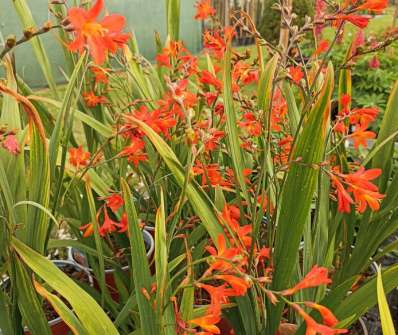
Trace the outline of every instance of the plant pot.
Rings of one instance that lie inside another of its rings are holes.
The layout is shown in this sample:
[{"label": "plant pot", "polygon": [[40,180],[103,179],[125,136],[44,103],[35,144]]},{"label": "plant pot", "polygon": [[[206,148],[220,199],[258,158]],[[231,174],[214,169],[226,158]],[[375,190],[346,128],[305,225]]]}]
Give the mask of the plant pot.
[{"label": "plant pot", "polygon": [[[71,333],[70,328],[66,324],[60,317],[57,317],[47,322],[53,335],[67,335]],[[69,260],[53,260],[52,262],[59,268],[62,270],[63,267],[70,266],[76,269],[80,272],[83,272],[87,276],[88,282],[93,287],[93,279],[89,272],[86,268]],[[6,286],[9,281],[9,277],[4,277],[0,282],[0,286]],[[31,333],[26,326],[24,329],[24,335],[31,335]],[[0,335],[2,334],[0,329]]]},{"label": "plant pot", "polygon": [[[115,301],[119,301],[119,294],[116,286],[114,274],[115,274],[115,269],[105,269],[105,281],[108,288],[111,296]],[[72,247],[69,251],[68,259],[71,261],[84,267],[91,273],[94,271],[88,266],[88,261],[86,255],[82,252]],[[148,261],[151,262],[153,257],[154,249],[155,245],[154,240],[151,234],[147,230],[143,230],[143,236],[147,251],[146,254]],[[125,272],[129,272],[129,264],[120,268]],[[94,287],[99,288],[98,282],[94,279]],[[153,271],[152,267],[151,269],[152,273]]]}]

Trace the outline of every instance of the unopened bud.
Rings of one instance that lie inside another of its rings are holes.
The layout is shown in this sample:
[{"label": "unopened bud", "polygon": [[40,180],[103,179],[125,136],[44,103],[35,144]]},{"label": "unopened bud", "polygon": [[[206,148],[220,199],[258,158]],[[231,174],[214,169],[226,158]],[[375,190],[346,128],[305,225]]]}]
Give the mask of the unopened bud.
[{"label": "unopened bud", "polygon": [[191,145],[197,142],[197,138],[196,134],[193,129],[189,128],[190,129],[186,129],[185,133],[187,142],[190,146]]},{"label": "unopened bud", "polygon": [[61,21],[61,25],[65,27],[70,25],[71,23],[69,19],[67,18],[66,18]]},{"label": "unopened bud", "polygon": [[46,32],[50,30],[52,27],[53,26],[51,21],[46,21],[43,25],[42,29]]},{"label": "unopened bud", "polygon": [[30,39],[34,34],[36,31],[37,30],[33,27],[30,27],[26,29],[23,32],[23,34],[26,39]]},{"label": "unopened bud", "polygon": [[14,47],[16,43],[16,37],[15,35],[11,35],[7,37],[6,42],[6,47],[9,48],[9,49]]}]

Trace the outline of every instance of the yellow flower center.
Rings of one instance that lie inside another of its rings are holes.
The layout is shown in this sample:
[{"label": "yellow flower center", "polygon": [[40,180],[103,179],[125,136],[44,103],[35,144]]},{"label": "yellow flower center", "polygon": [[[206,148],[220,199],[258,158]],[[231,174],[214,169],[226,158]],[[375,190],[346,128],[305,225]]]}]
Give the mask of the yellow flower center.
[{"label": "yellow flower center", "polygon": [[82,30],[82,32],[85,37],[94,36],[100,36],[105,34],[106,33],[106,29],[99,23],[95,22],[87,22],[83,25]]}]

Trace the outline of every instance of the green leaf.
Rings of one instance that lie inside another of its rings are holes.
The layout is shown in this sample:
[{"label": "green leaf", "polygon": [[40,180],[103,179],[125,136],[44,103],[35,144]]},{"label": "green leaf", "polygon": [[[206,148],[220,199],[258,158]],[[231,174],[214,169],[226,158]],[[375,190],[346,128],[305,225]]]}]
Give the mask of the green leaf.
[{"label": "green leaf", "polygon": [[10,300],[5,292],[1,289],[0,290],[0,328],[4,333],[5,334],[14,334],[12,327],[11,315],[11,311]]},{"label": "green leaf", "polygon": [[[18,142],[21,143],[22,151],[19,155],[12,155],[4,149],[0,147],[0,158],[3,162],[7,174],[10,187],[14,196],[14,201],[17,202],[26,199],[26,183],[24,149],[24,140],[25,134],[22,130],[21,117],[17,100],[8,94],[3,97],[0,121],[0,125],[6,125],[9,130],[16,130]],[[8,89],[16,92],[18,88],[10,58],[7,55],[4,60],[4,64],[6,75]],[[26,208],[20,207],[14,212],[18,222],[25,222],[27,213]]]},{"label": "green leaf", "polygon": [[378,180],[378,184],[381,192],[385,191],[391,172],[394,147],[394,139],[389,137],[393,134],[398,131],[398,80],[394,86],[390,96],[384,116],[381,125],[377,140],[375,144],[376,147],[383,143],[386,139],[390,138],[390,142],[382,147],[374,156],[372,162],[372,168],[381,168],[383,172]]},{"label": "green leaf", "polygon": [[84,52],[81,56],[75,67],[66,89],[63,99],[62,104],[60,111],[57,116],[56,122],[50,140],[49,150],[50,154],[49,153],[52,175],[54,179],[55,173],[55,168],[57,163],[58,153],[60,145],[62,134],[67,134],[67,130],[63,128],[66,126],[66,120],[69,114],[72,107],[72,99],[75,88],[76,83],[79,78],[81,81],[84,76],[82,76],[80,71],[86,58],[86,54]]},{"label": "green leaf", "polygon": [[379,310],[383,333],[383,335],[395,335],[394,325],[389,308],[389,307],[384,291],[382,276],[381,272],[381,268],[378,269],[377,278],[377,293]]},{"label": "green leaf", "polygon": [[[339,300],[334,299],[332,303],[326,305],[335,312],[336,317],[340,320],[348,319],[355,315],[352,319],[352,323],[365,313],[377,303],[377,277],[373,276],[369,281],[357,290],[342,300],[338,299]],[[384,287],[385,292],[388,293],[398,286],[398,265],[393,265],[382,271]],[[333,298],[334,290],[332,290],[329,295]],[[351,288],[349,286],[346,292]]]},{"label": "green leaf", "polygon": [[231,45],[228,44],[224,60],[223,85],[224,83],[224,106],[227,122],[227,137],[229,149],[229,153],[231,156],[233,167],[235,177],[239,184],[239,187],[243,194],[244,199],[250,204],[250,199],[244,177],[243,171],[246,167],[242,150],[240,143],[237,125],[237,119],[233,101],[232,84],[231,55]]},{"label": "green leaf", "polygon": [[121,188],[125,205],[125,209],[128,219],[128,235],[130,243],[132,262],[133,269],[132,270],[135,289],[135,294],[137,301],[140,314],[140,323],[142,332],[147,335],[155,335],[159,334],[156,325],[157,327],[158,322],[150,301],[149,302],[143,293],[143,289],[150,293],[151,281],[150,270],[146,254],[145,245],[142,232],[140,228],[136,210],[133,202],[133,198],[128,183],[123,179],[121,179]]},{"label": "green leaf", "polygon": [[166,0],[167,20],[167,33],[169,37],[172,41],[178,41],[179,39],[180,17],[180,0]]},{"label": "green leaf", "polygon": [[106,292],[105,269],[104,257],[104,253],[102,245],[102,239],[99,232],[99,223],[97,217],[97,212],[94,197],[92,193],[91,187],[89,182],[85,182],[85,187],[89,209],[90,214],[91,222],[94,228],[94,237],[96,249],[98,257],[99,275],[99,285],[101,289],[101,302],[103,306]]},{"label": "green leaf", "polygon": [[297,105],[293,90],[290,83],[288,81],[284,81],[282,84],[282,89],[287,105],[288,117],[290,128],[293,134],[295,134],[300,121],[300,114]]},{"label": "green leaf", "polygon": [[[214,211],[214,209],[206,194],[195,182],[190,180],[187,184],[186,194],[193,209],[201,220],[203,225],[216,245],[217,245],[217,238],[219,234],[225,234]],[[177,182],[180,187],[184,187],[185,176],[185,172],[180,162],[172,150],[164,140],[146,124],[137,119],[133,118],[131,119],[137,124],[150,140],[172,173]]]},{"label": "green leaf", "polygon": [[[30,248],[14,237],[12,240],[12,246],[24,262],[55,291],[68,301],[75,313],[87,330],[88,334],[93,335],[103,334],[112,335],[117,335],[119,334],[112,322],[94,299],[77,284],[60,270],[53,263]],[[39,332],[38,334],[43,334]]]},{"label": "green leaf", "polygon": [[[30,40],[37,60],[40,66],[48,84],[54,97],[58,98],[57,86],[54,78],[51,65],[44,47],[39,37],[37,36]],[[14,7],[24,28],[24,29],[28,29],[37,27],[31,12],[28,5],[25,0],[13,0]]]},{"label": "green leaf", "polygon": [[32,281],[22,263],[19,260],[15,262],[16,288],[18,292],[18,305],[20,309],[23,319],[26,323],[26,325],[33,334],[38,334],[49,335],[51,334],[49,326],[41,304],[35,291],[33,286]]},{"label": "green leaf", "polygon": [[160,326],[160,332],[166,334],[176,334],[176,326],[175,324],[173,307],[170,301],[170,287],[168,286],[169,280],[168,257],[166,229],[166,223],[163,192],[161,189],[161,203],[156,215],[155,234],[155,261],[157,289],[156,295],[158,318],[161,321]]},{"label": "green leaf", "polygon": [[34,282],[35,287],[37,292],[50,303],[59,316],[68,326],[72,332],[76,335],[86,335],[87,331],[71,310],[65,305],[59,297],[49,292],[42,286],[38,282]]},{"label": "green leaf", "polygon": [[[309,114],[292,154],[292,161],[282,190],[279,215],[277,219],[277,227],[274,256],[274,265],[275,271],[273,281],[273,289],[282,290],[288,288],[297,260],[297,254],[305,225],[308,219],[320,169],[316,165],[322,161],[325,148],[326,132],[326,125],[330,112],[330,101],[334,85],[333,66],[329,64],[323,86],[317,100]],[[284,304],[279,304],[277,314],[271,319],[270,326],[273,334],[279,322],[279,314],[282,310]]]},{"label": "green leaf", "polygon": [[[72,108],[75,118],[95,130],[97,133],[106,138],[111,137],[113,133],[111,127],[80,111]],[[46,97],[36,96],[29,96],[29,99],[33,101],[38,101],[47,103],[59,109],[63,108],[62,107],[62,103],[58,101]],[[49,111],[53,117],[57,117],[58,112],[53,109],[49,109]]]}]

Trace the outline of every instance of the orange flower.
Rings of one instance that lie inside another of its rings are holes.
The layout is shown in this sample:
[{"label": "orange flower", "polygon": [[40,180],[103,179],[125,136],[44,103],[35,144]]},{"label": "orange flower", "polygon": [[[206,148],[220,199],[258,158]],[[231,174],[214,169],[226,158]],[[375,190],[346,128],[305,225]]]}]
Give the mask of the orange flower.
[{"label": "orange flower", "polygon": [[128,230],[128,219],[127,214],[125,211],[122,215],[120,222],[118,225],[119,229],[120,228],[118,232],[120,233],[127,232]]},{"label": "orange flower", "polygon": [[87,47],[95,63],[100,65],[105,62],[105,61],[109,52],[113,54],[127,42],[129,36],[121,32],[125,24],[125,19],[123,16],[115,14],[105,16],[100,22],[96,21],[104,5],[104,0],[97,0],[95,4],[88,10],[76,7],[69,8],[67,18],[71,25],[74,31],[74,39],[68,46],[71,51],[75,52],[77,51],[81,53],[85,47]]},{"label": "orange flower", "polygon": [[238,277],[234,275],[215,275],[214,277],[217,279],[227,282],[231,287],[232,289],[232,293],[231,291],[230,296],[234,295],[235,296],[242,296],[246,294],[247,290],[251,286],[249,282],[242,278]]},{"label": "orange flower", "polygon": [[145,142],[141,139],[136,137],[132,137],[130,145],[124,148],[119,154],[119,156],[123,156],[121,157],[127,156],[128,161],[131,162],[137,167],[140,161],[145,161],[148,159],[147,155],[144,151],[145,146]]},{"label": "orange flower", "polygon": [[79,148],[70,148],[69,151],[69,163],[77,168],[81,166],[86,166],[88,163],[91,155],[89,152],[85,152],[82,147],[82,146],[77,147]]},{"label": "orange flower", "polygon": [[366,209],[368,204],[373,211],[379,210],[380,206],[380,200],[384,198],[385,196],[379,193],[377,186],[370,182],[371,181],[379,177],[381,173],[381,169],[372,169],[366,170],[362,165],[355,173],[344,176],[346,182],[348,186],[348,191],[353,193],[355,201],[357,205],[357,209],[359,213],[363,213]]},{"label": "orange flower", "polygon": [[294,83],[299,84],[301,80],[304,76],[304,74],[301,68],[299,67],[290,67],[289,70],[289,74]]},{"label": "orange flower", "polygon": [[211,5],[211,0],[199,0],[195,5],[196,9],[196,13],[194,18],[198,20],[203,20],[207,19],[207,18],[215,15],[216,14],[216,10]]},{"label": "orange flower", "polygon": [[206,331],[210,334],[221,334],[220,329],[215,325],[220,322],[221,318],[222,317],[218,314],[207,314],[203,316],[195,319],[190,320],[189,323],[192,323],[200,327]]},{"label": "orange flower", "polygon": [[331,327],[335,327],[338,323],[339,322],[337,318],[334,315],[327,307],[317,304],[313,302],[305,302],[305,305],[310,308],[315,309],[321,314],[323,321],[324,324]]},{"label": "orange flower", "polygon": [[92,91],[88,92],[84,92],[83,95],[84,100],[87,106],[92,108],[97,106],[97,105],[106,103],[107,101],[106,97],[102,96],[98,96]]},{"label": "orange flower", "polygon": [[255,115],[251,112],[248,112],[243,114],[243,121],[238,122],[238,126],[243,128],[247,130],[247,131],[251,136],[256,137],[260,136],[262,131],[261,123],[256,119]]},{"label": "orange flower", "polygon": [[91,66],[90,69],[93,74],[94,74],[95,78],[95,83],[98,84],[100,83],[107,84],[109,83],[109,80],[107,76],[108,72],[109,69],[104,69],[100,67],[95,66]]},{"label": "orange flower", "polygon": [[[370,182],[377,178],[381,173],[381,169],[371,169],[366,171],[364,167],[361,166],[354,174],[343,174],[336,172],[331,177],[333,184],[336,189],[338,196],[339,206],[338,211],[350,213],[350,208],[348,203],[354,203],[354,202],[347,192],[351,192],[354,197],[356,206],[359,213],[363,213],[366,209],[368,204],[373,211],[377,211],[380,207],[380,200],[384,198],[384,196],[378,192],[378,187]],[[348,186],[346,192],[339,178]]]},{"label": "orange flower", "polygon": [[216,270],[222,272],[224,272],[233,269],[233,265],[231,264],[241,261],[240,254],[241,250],[237,248],[226,248],[226,242],[225,238],[223,234],[219,234],[217,239],[218,241],[218,245],[217,250],[211,246],[206,246],[206,250],[215,258],[210,261],[210,267],[206,271],[204,275],[205,277],[211,273]]},{"label": "orange flower", "polygon": [[[209,49],[216,59],[221,60],[226,50],[226,42],[219,32],[218,31],[214,32],[206,31],[203,35],[203,42],[204,48]],[[230,36],[228,36],[229,39],[231,34],[229,30],[230,29],[225,28],[226,33]],[[232,35],[233,37],[233,32]]]},{"label": "orange flower", "polygon": [[351,211],[351,206],[349,206],[355,202],[353,200],[347,191],[345,189],[343,185],[337,177],[333,175],[331,175],[332,184],[336,189],[338,201],[338,211],[342,213],[350,213]]},{"label": "orange flower", "polygon": [[314,335],[318,334],[325,335],[341,334],[349,332],[345,329],[336,329],[329,327],[325,325],[319,324],[311,317],[299,306],[296,304],[292,304],[293,307],[304,320],[306,323],[306,335]]},{"label": "orange flower", "polygon": [[366,0],[363,4],[358,7],[357,6],[357,10],[366,10],[376,12],[380,12],[384,10],[388,5],[388,0]]},{"label": "orange flower", "polygon": [[335,19],[339,21],[348,21],[361,29],[363,29],[367,27],[369,23],[371,17],[370,16],[360,15],[351,14],[345,15],[346,14],[343,14],[335,16]]},{"label": "orange flower", "polygon": [[231,290],[226,288],[226,284],[217,287],[200,283],[197,283],[196,286],[207,291],[211,298],[210,306],[207,311],[207,314],[211,314],[215,315],[220,313],[221,311],[221,305],[224,304],[228,303],[228,297],[230,296]]},{"label": "orange flower", "polygon": [[86,237],[92,236],[90,235],[94,234],[94,227],[92,223],[91,223],[84,225],[79,228],[80,231],[84,231],[83,236],[83,237],[87,238]]},{"label": "orange flower", "polygon": [[369,139],[373,139],[377,136],[374,132],[365,130],[361,127],[360,127],[347,137],[352,139],[354,143],[354,148],[358,150],[359,146],[363,146],[365,148],[369,147],[368,146],[368,141]]},{"label": "orange flower", "polygon": [[350,116],[350,123],[353,124],[358,124],[362,127],[366,129],[376,118],[379,112],[379,109],[374,107],[370,107],[368,108],[361,108],[353,109]]},{"label": "orange flower", "polygon": [[329,41],[327,40],[321,40],[319,43],[317,48],[315,52],[314,51],[314,56],[317,56],[323,53],[328,50],[329,46]]},{"label": "orange flower", "polygon": [[328,277],[328,272],[327,268],[322,267],[318,267],[316,264],[307,275],[297,284],[293,287],[293,288],[282,291],[282,295],[292,295],[299,291],[300,290],[307,288],[316,287],[325,284],[330,284],[332,281]]},{"label": "orange flower", "polygon": [[107,233],[111,233],[115,231],[119,225],[120,224],[110,219],[107,211],[105,207],[103,211],[104,213],[104,221],[101,227],[100,228],[99,232],[101,236],[105,236]]},{"label": "orange flower", "polygon": [[221,90],[222,88],[222,81],[217,78],[210,72],[206,70],[202,70],[204,71],[201,71],[199,79],[202,84],[205,84],[214,86],[217,90]]},{"label": "orange flower", "polygon": [[123,206],[124,202],[123,198],[118,194],[117,193],[113,193],[108,196],[100,198],[98,199],[103,200],[106,202],[106,206],[112,210],[113,212],[117,212],[120,207]]}]

